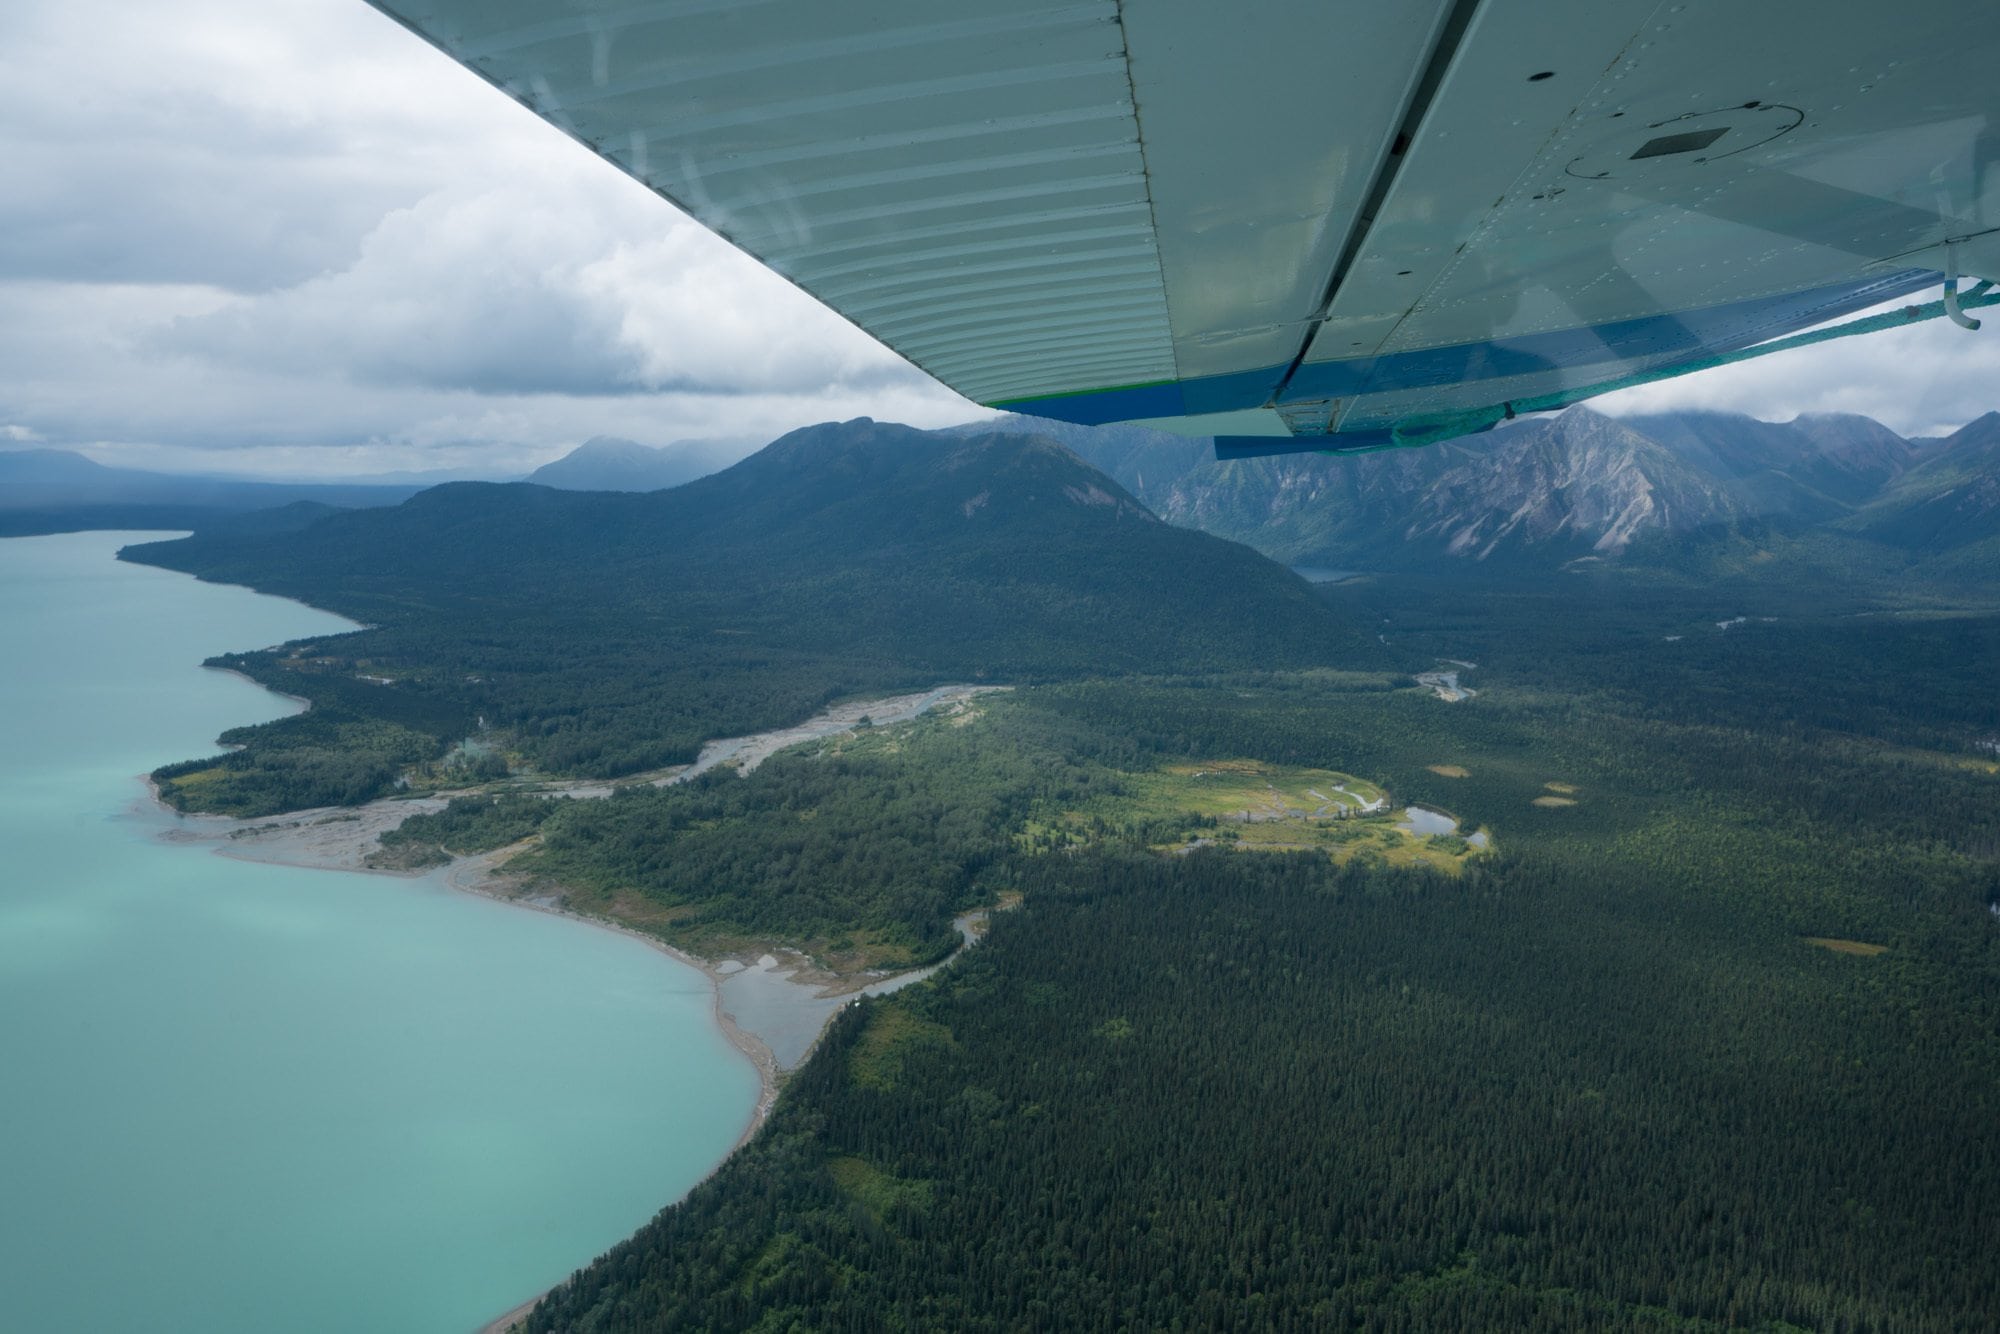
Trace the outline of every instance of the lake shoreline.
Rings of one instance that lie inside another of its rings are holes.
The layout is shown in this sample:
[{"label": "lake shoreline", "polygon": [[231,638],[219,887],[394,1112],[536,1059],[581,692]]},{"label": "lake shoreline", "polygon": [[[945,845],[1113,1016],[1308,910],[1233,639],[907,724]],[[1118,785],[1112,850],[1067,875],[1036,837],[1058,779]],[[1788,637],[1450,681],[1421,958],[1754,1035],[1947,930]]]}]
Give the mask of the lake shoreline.
[{"label": "lake shoreline", "polygon": [[[504,863],[522,848],[518,844],[486,853],[454,858],[447,866],[409,878],[434,879],[445,887],[506,905],[571,920],[632,939],[702,973],[710,985],[712,1018],[719,1032],[758,1070],[760,1094],[747,1122],[728,1152],[732,1153],[752,1137],[767,1118],[779,1088],[781,1071],[769,1045],[758,1034],[739,1024],[724,1007],[721,986],[726,974],[718,970],[722,960],[710,960],[688,953],[655,936],[609,918],[577,912],[554,899],[509,892],[518,882],[504,872]],[[377,869],[377,873],[410,875]]]},{"label": "lake shoreline", "polygon": [[[632,939],[702,974],[709,986],[711,1020],[724,1039],[750,1063],[758,1077],[758,1093],[748,1119],[723,1155],[695,1184],[705,1181],[757,1133],[768,1118],[779,1090],[781,1072],[769,1046],[724,1010],[719,963],[687,953],[662,940],[615,921],[570,910],[553,899],[530,898],[513,891],[518,883],[502,872],[503,863],[521,849],[519,844],[479,854],[455,857],[443,867],[409,870],[367,865],[365,854],[378,846],[379,833],[424,810],[442,808],[442,799],[389,799],[354,808],[324,808],[250,820],[182,813],[163,801],[150,775],[139,776],[148,794],[147,813],[170,821],[155,836],[176,845],[207,845],[213,854],[256,864],[433,882],[447,889],[519,909],[567,919]],[[516,1327],[546,1294],[546,1290],[480,1327],[479,1334],[505,1334]],[[332,821],[343,826],[335,834],[314,840],[309,834]],[[197,821],[209,827],[191,831],[185,825]]]},{"label": "lake shoreline", "polygon": [[4,654],[10,706],[4,813],[10,872],[0,896],[0,969],[18,1013],[5,1038],[9,1124],[21,1146],[0,1220],[22,1240],[0,1262],[22,1328],[151,1329],[166,1311],[215,1334],[419,1327],[466,1333],[610,1247],[715,1165],[746,1125],[761,1090],[708,1026],[701,981],[595,932],[544,924],[421,885],[206,858],[160,833],[201,831],[230,852],[266,855],[219,822],[178,816],[149,798],[142,776],[166,761],[217,753],[216,735],[305,707],[207,659],[220,645],[295,642],[349,627],[302,604],[112,560],[117,536],[83,531],[0,543],[11,635]]},{"label": "lake shoreline", "polygon": [[181,813],[161,799],[150,776],[140,776],[148,792],[146,812],[162,824],[155,837],[170,844],[207,846],[215,855],[257,864],[424,881],[511,907],[563,918],[632,939],[702,974],[710,984],[716,1029],[758,1069],[762,1090],[756,1110],[732,1148],[740,1146],[759,1128],[775,1094],[781,1070],[768,1042],[725,1010],[721,985],[733,973],[754,963],[755,956],[773,948],[795,956],[796,964],[783,970],[785,980],[815,998],[859,990],[884,978],[845,978],[807,970],[805,957],[784,946],[755,947],[751,961],[730,956],[711,959],[695,955],[628,924],[563,906],[559,885],[539,894],[523,894],[519,877],[506,874],[503,864],[525,848],[523,844],[453,858],[446,865],[408,870],[367,864],[366,854],[379,847],[379,834],[413,815],[442,808],[443,798],[388,799],[352,808],[324,808],[250,820]]},{"label": "lake shoreline", "polygon": [[[154,837],[176,845],[207,845],[215,855],[258,864],[429,881],[445,889],[532,912],[563,918],[629,938],[702,974],[709,984],[711,1019],[717,1030],[755,1069],[759,1084],[757,1100],[737,1137],[694,1186],[710,1178],[767,1123],[786,1074],[809,1056],[840,1007],[826,1009],[804,1054],[790,1067],[782,1067],[769,1042],[727,1010],[722,986],[730,976],[754,964],[732,956],[712,960],[692,954],[627,924],[564,907],[557,893],[525,894],[521,878],[505,872],[505,863],[524,848],[525,842],[469,856],[455,856],[444,866],[413,870],[367,865],[366,853],[378,847],[379,832],[421,811],[442,807],[442,798],[385,799],[354,808],[328,808],[249,820],[182,814],[163,801],[149,775],[139,776],[148,793],[142,812],[162,825]],[[950,963],[976,940],[987,909],[965,913],[954,921],[962,936],[960,947],[942,961],[882,976],[844,977],[818,971],[796,950],[774,945],[792,957],[792,965],[775,970],[780,980],[799,991],[799,1007],[843,996],[856,997],[924,979]],[[477,1334],[507,1334],[518,1327],[547,1290],[480,1327]],[[207,828],[188,829],[196,821]]]},{"label": "lake shoreline", "polygon": [[[532,898],[513,892],[516,884],[500,868],[520,845],[453,859],[445,866],[413,871],[365,865],[367,845],[377,846],[380,818],[388,807],[396,824],[426,808],[427,799],[377,801],[358,808],[329,808],[250,820],[184,814],[162,800],[150,775],[142,775],[150,814],[173,821],[155,836],[169,843],[208,845],[214,854],[257,864],[432,881],[447,889],[516,908],[563,918],[632,939],[702,974],[709,986],[711,1020],[724,1039],[750,1063],[758,1077],[758,1093],[750,1115],[726,1151],[695,1184],[708,1179],[763,1126],[774,1106],[782,1075],[769,1044],[736,1021],[723,1006],[721,962],[695,956],[622,923],[568,909],[555,900]],[[546,1290],[479,1328],[479,1334],[505,1334],[517,1327],[545,1294]],[[314,826],[314,816],[346,824],[338,839],[311,841],[301,835]],[[233,840],[287,820],[278,837],[231,846]],[[192,820],[211,826],[198,832],[183,827]],[[340,849],[330,855],[325,850],[330,842]]]},{"label": "lake shoreline", "polygon": [[[535,894],[503,867],[527,842],[452,859],[442,867],[402,869],[371,864],[368,855],[381,849],[380,837],[413,815],[442,809],[456,792],[379,799],[354,807],[327,807],[247,819],[179,811],[167,802],[150,774],[139,776],[147,794],[145,813],[163,825],[154,836],[166,843],[208,846],[214,854],[253,863],[431,881],[444,888],[518,908],[565,918],[632,939],[702,974],[710,986],[712,1023],[756,1071],[760,1088],[752,1111],[730,1147],[695,1184],[706,1181],[764,1126],[787,1072],[805,1061],[840,1007],[826,1002],[921,980],[953,960],[975,940],[983,909],[956,920],[961,946],[943,961],[889,975],[847,977],[819,970],[800,952],[777,944],[749,949],[750,958],[702,959],[628,924],[565,907],[560,885]],[[942,704],[959,704],[977,694],[1008,687],[948,686],[882,700],[845,702],[792,727],[707,744],[696,764],[652,781],[656,786],[679,781],[725,763],[747,772],[780,749],[854,729],[862,719],[884,726],[915,718]],[[781,1065],[771,1041],[729,1012],[722,987],[729,977],[754,967],[771,973],[797,994],[794,1008],[805,1014],[823,1006],[809,1042],[789,1067]],[[480,1327],[479,1334],[510,1334],[546,1294],[546,1290]],[[548,792],[548,798],[609,796],[610,783],[586,783]],[[231,668],[212,669],[253,680]],[[791,957],[787,964],[774,959],[778,951]]]}]

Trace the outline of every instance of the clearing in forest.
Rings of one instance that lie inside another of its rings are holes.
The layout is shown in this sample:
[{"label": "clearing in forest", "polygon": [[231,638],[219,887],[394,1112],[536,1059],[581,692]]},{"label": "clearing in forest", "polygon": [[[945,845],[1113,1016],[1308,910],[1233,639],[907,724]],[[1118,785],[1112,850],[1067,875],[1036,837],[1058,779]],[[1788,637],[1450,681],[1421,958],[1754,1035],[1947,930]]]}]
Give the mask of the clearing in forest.
[{"label": "clearing in forest", "polygon": [[1538,807],[1547,808],[1553,808],[1572,807],[1578,804],[1573,798],[1554,796],[1541,796],[1533,799],[1532,804]]},{"label": "clearing in forest", "polygon": [[1429,771],[1443,777],[1463,779],[1471,776],[1469,770],[1463,766],[1454,764],[1436,764],[1427,766]]},{"label": "clearing in forest", "polygon": [[1150,772],[1119,774],[1119,794],[1063,814],[1055,824],[1034,824],[1022,837],[1042,847],[1084,841],[1096,821],[1113,826],[1149,825],[1146,836],[1160,851],[1184,853],[1209,845],[1246,851],[1322,851],[1340,861],[1358,858],[1394,865],[1426,865],[1455,872],[1476,849],[1458,835],[1419,835],[1400,829],[1400,809],[1392,809],[1390,795],[1372,783],[1344,773],[1238,759],[1171,764]]},{"label": "clearing in forest", "polygon": [[1829,951],[1843,954],[1867,957],[1872,957],[1888,952],[1889,946],[1847,939],[1816,937],[1804,937],[1806,943]]},{"label": "clearing in forest", "polygon": [[1388,805],[1387,793],[1363,780],[1333,771],[1275,765],[1249,760],[1223,760],[1169,765],[1154,773],[1132,776],[1140,804],[1152,811],[1188,812],[1244,822],[1337,819],[1382,812]]}]

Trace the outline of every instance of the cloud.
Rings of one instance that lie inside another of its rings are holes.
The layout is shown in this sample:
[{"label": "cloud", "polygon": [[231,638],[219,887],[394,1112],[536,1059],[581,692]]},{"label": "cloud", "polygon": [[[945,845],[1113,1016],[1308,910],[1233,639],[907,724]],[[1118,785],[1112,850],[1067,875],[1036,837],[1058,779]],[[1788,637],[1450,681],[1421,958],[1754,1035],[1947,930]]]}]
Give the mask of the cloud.
[{"label": "cloud", "polygon": [[1592,407],[1616,415],[1693,409],[1738,412],[1774,421],[1806,413],[1853,413],[1872,417],[1903,434],[1913,436],[1945,434],[2000,405],[2000,319],[1989,319],[1981,332],[1968,332],[1943,320],[1832,342],[1636,388],[1594,400]]},{"label": "cloud", "polygon": [[280,291],[243,298],[217,311],[174,321],[151,342],[157,352],[295,375],[326,367],[360,384],[495,393],[621,394],[672,391],[733,395],[924,385],[927,379],[848,323],[604,165],[575,152],[501,185],[453,188],[392,212],[364,239],[353,264]]},{"label": "cloud", "polygon": [[740,391],[804,392],[830,388],[914,387],[930,379],[844,319],[761,265],[745,271],[740,254],[714,234],[677,214],[674,227],[653,226],[654,236],[620,245],[581,275],[592,294],[622,306],[621,336],[641,354],[641,379],[650,388],[726,385]]},{"label": "cloud", "polygon": [[0,95],[0,154],[8,163],[8,189],[0,192],[0,423],[126,465],[316,472],[459,466],[486,458],[495,472],[526,470],[595,433],[662,443],[689,436],[771,436],[814,420],[868,414],[942,425],[978,411],[357,0],[167,0],[142,7],[102,0],[0,6],[0,44],[13,58]]},{"label": "cloud", "polygon": [[253,291],[309,275],[348,254],[385,208],[420,197],[427,165],[409,152],[371,152],[393,138],[397,118],[449,119],[473,88],[463,71],[451,75],[427,98],[389,90],[424,88],[428,65],[447,65],[361,5],[296,4],[247,23],[243,5],[210,0],[136,6],[92,0],[10,5],[0,23],[0,45],[12,55],[0,92],[0,155],[8,164],[6,191],[0,193],[0,276],[116,283],[202,283]]},{"label": "cloud", "polygon": [[[865,415],[941,426],[979,411],[358,0],[18,0],[0,7],[0,45],[11,57],[0,95],[0,437],[84,448],[108,463],[292,473],[472,466],[521,472],[597,433],[661,444],[684,437],[769,437],[810,421]],[[1709,373],[1599,401],[1614,412],[1706,405],[1777,418],[1801,411],[1859,410],[1913,434],[1950,428],[1992,407],[2000,316],[1989,334],[1932,326]]]},{"label": "cloud", "polygon": [[524,189],[472,194],[446,191],[389,214],[365,239],[353,264],[275,292],[241,298],[216,311],[174,320],[150,339],[152,351],[285,375],[327,373],[363,385],[499,392],[609,393],[640,389],[638,352],[622,342],[616,307],[584,297],[578,274],[606,242],[600,222],[586,207],[566,216]]}]

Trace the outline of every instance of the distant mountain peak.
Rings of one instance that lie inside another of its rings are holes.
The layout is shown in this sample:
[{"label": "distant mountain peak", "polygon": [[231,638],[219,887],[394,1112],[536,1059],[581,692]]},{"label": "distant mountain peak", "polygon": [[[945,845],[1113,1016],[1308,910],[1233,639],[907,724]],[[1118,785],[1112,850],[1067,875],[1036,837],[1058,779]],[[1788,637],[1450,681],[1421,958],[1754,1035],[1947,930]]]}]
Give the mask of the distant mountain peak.
[{"label": "distant mountain peak", "polygon": [[[703,485],[740,495],[753,491],[794,519],[832,506],[876,515],[869,522],[903,536],[922,530],[935,516],[950,515],[955,522],[1018,525],[1037,511],[1047,511],[1035,524],[1053,523],[1051,507],[1086,510],[1102,518],[1158,523],[1157,517],[1116,483],[1057,440],[1001,429],[934,432],[860,417],[851,421],[823,423],[791,432]],[[904,497],[893,514],[876,512],[874,498],[887,490]],[[1090,522],[1078,516],[1064,523]]]},{"label": "distant mountain peak", "polygon": [[1981,442],[2000,437],[2000,411],[1990,411],[1976,418],[1945,439],[1945,448],[1953,448],[1955,442]]},{"label": "distant mountain peak", "polygon": [[48,447],[0,450],[0,478],[28,480],[70,480],[101,475],[113,471],[80,453]]},{"label": "distant mountain peak", "polygon": [[658,453],[658,448],[620,437],[600,435],[589,438],[576,447],[568,457],[580,456],[601,458],[622,457],[649,457]]},{"label": "distant mountain peak", "polygon": [[717,471],[742,450],[741,442],[717,440],[685,440],[657,447],[620,437],[600,435],[587,439],[568,454],[540,468],[526,478],[528,482],[557,489],[646,492],[678,486]]},{"label": "distant mountain peak", "polygon": [[1587,552],[1616,555],[1647,531],[1684,529],[1730,508],[1727,500],[1659,444],[1621,422],[1594,412],[1572,409],[1553,418],[1523,423],[1501,435],[1479,456],[1438,476],[1414,501],[1401,535],[1405,542],[1440,549],[1442,554],[1484,562],[1543,550],[1563,559]]}]

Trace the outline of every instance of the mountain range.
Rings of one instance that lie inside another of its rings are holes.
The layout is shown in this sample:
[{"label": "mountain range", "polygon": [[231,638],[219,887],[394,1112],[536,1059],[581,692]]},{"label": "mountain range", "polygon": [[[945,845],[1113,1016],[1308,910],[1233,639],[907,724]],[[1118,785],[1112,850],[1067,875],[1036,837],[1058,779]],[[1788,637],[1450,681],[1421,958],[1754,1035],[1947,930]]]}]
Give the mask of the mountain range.
[{"label": "mountain range", "polygon": [[[1127,426],[1093,428],[1016,416],[930,433],[933,442],[1028,434],[1063,444],[1167,523],[1240,541],[1285,564],[1364,570],[1538,571],[1582,563],[1640,566],[1769,559],[1780,550],[1949,578],[1989,578],[2000,565],[2000,414],[1988,414],[1947,437],[1908,440],[1868,417],[1826,413],[1774,424],[1738,414],[1694,412],[1613,418],[1579,407],[1444,444],[1355,456],[1299,454],[1223,462],[1213,459],[1210,443]],[[40,449],[0,452],[0,535],[91,527],[229,527],[222,518],[280,506],[355,508],[395,505],[420,490],[415,486],[283,483],[170,475],[106,467],[78,454]],[[532,484],[572,491],[656,493],[719,473],[744,444],[735,440],[690,440],[660,448],[599,436],[527,477]],[[248,521],[251,527],[302,528],[313,510],[289,509]]]},{"label": "mountain range", "polygon": [[179,475],[111,467],[69,450],[35,448],[0,452],[0,536],[110,528],[192,527],[223,517],[302,502],[345,509],[397,504],[423,488],[417,485],[267,482],[236,478]]},{"label": "mountain range", "polygon": [[1693,544],[1734,545],[1752,553],[1807,538],[1941,573],[1991,574],[2000,555],[2000,414],[1990,414],[1937,441],[1911,441],[1864,416],[1815,414],[1776,424],[1730,413],[1684,413],[1616,419],[1579,407],[1441,445],[1345,457],[1299,454],[1223,462],[1213,459],[1206,443],[1129,427],[1085,428],[1039,421],[1019,426],[1059,439],[1108,473],[1162,518],[1246,543],[1287,564],[1356,569],[1547,569],[1579,561],[1643,563],[1674,560]]},{"label": "mountain range", "polygon": [[[109,466],[74,451],[51,448],[0,450],[0,537],[107,528],[196,528],[218,524],[227,516],[301,504],[347,509],[394,505],[427,488],[462,479],[460,474],[411,472],[332,482],[270,481],[243,477],[173,474]],[[735,439],[689,440],[659,448],[610,437],[596,437],[534,472],[525,481],[567,490],[650,491],[679,485],[717,471],[750,450],[751,441]],[[298,516],[269,520],[285,527]]]}]

